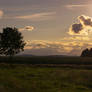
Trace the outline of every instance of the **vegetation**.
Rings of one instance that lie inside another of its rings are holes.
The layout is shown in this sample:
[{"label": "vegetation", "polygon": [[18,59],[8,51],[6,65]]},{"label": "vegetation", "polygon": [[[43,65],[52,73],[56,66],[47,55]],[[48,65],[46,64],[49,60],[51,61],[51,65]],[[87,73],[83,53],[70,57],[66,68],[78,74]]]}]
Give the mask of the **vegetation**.
[{"label": "vegetation", "polygon": [[59,68],[58,67],[56,68],[51,68],[43,67],[45,68],[37,67],[31,67],[27,65],[18,65],[4,64],[0,64],[0,92],[92,92],[92,70],[82,69]]},{"label": "vegetation", "polygon": [[23,37],[21,33],[20,32],[19,33],[17,28],[13,28],[7,27],[8,28],[4,28],[2,33],[0,33],[0,54],[4,56],[1,56],[0,59],[0,92],[92,92],[92,58],[90,58],[92,55],[92,49],[89,50],[87,49],[83,51],[81,57],[75,57],[49,56],[33,56],[27,57],[19,56],[15,56],[12,60],[8,57],[6,56],[11,56],[15,55],[20,52],[24,50],[25,42],[23,41]]},{"label": "vegetation", "polygon": [[17,56],[13,58],[12,62],[8,60],[8,57],[0,57],[0,91],[3,92],[39,92],[91,92],[92,88],[92,58],[87,58],[89,57],[84,58],[80,57],[61,57],[53,56],[55,57],[49,56],[39,57],[35,56],[29,57],[21,57]]},{"label": "vegetation", "polygon": [[92,57],[92,48],[90,49],[86,48],[88,49],[83,50],[81,56],[82,57]]},{"label": "vegetation", "polygon": [[71,65],[92,65],[92,58],[90,57],[59,57],[55,56],[57,57],[53,56],[36,56],[28,57],[24,57],[20,56],[22,57],[18,56],[15,56],[14,58],[13,56],[12,63],[9,59],[9,57],[0,57],[0,63],[4,63],[19,64],[35,64],[33,65],[37,64],[41,64],[39,65],[44,64],[60,64],[58,65],[63,64],[66,65],[64,64]]},{"label": "vegetation", "polygon": [[12,56],[24,50],[25,43],[24,43],[22,34],[19,32],[17,28],[13,28],[7,27],[8,28],[4,28],[2,33],[0,33],[0,53],[1,55],[5,55],[8,56],[6,55]]}]

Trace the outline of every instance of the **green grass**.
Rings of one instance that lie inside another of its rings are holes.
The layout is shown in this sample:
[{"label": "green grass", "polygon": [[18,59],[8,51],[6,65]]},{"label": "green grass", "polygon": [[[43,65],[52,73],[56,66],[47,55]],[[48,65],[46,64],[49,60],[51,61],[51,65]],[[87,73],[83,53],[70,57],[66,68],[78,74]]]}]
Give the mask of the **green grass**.
[{"label": "green grass", "polygon": [[11,59],[10,59],[7,57],[0,57],[0,92],[92,92],[92,58],[88,57],[85,58],[81,57],[49,57],[51,56],[45,57],[37,57],[33,56],[35,57],[14,57]]},{"label": "green grass", "polygon": [[82,69],[63,68],[57,68],[59,67],[54,68],[46,67],[48,68],[44,67],[43,68],[41,67],[37,67],[25,65],[15,65],[5,64],[1,64],[0,67],[0,92],[92,92],[92,70]]}]

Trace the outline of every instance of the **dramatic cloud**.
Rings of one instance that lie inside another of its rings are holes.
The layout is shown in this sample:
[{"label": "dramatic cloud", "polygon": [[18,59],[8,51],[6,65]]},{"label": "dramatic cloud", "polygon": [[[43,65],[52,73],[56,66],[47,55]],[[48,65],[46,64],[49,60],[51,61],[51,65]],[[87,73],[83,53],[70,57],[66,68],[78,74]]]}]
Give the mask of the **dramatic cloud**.
[{"label": "dramatic cloud", "polygon": [[43,13],[38,13],[29,15],[21,16],[17,16],[14,18],[19,19],[24,19],[34,21],[45,20],[51,18],[53,18],[51,17],[57,13],[55,12],[41,12]]},{"label": "dramatic cloud", "polygon": [[88,34],[92,32],[92,18],[84,15],[82,15],[78,17],[79,23],[76,23],[72,25],[69,29],[69,32],[67,32],[71,35],[90,35]]},{"label": "dramatic cloud", "polygon": [[19,31],[33,31],[34,29],[34,27],[32,26],[25,26],[24,28],[20,28]]},{"label": "dramatic cloud", "polygon": [[84,26],[88,26],[92,27],[92,18],[91,17],[82,15],[83,16],[79,16],[80,23]]},{"label": "dramatic cloud", "polygon": [[89,43],[85,42],[71,41],[63,40],[65,41],[52,41],[38,40],[34,40],[30,41],[30,40],[25,42],[28,43],[26,45],[24,53],[28,54],[39,55],[63,55],[61,54],[66,55],[80,55],[82,50],[88,47],[88,48],[92,47],[92,43],[90,41]]},{"label": "dramatic cloud", "polygon": [[74,24],[72,25],[72,29],[75,33],[79,33],[83,28],[82,24]]}]

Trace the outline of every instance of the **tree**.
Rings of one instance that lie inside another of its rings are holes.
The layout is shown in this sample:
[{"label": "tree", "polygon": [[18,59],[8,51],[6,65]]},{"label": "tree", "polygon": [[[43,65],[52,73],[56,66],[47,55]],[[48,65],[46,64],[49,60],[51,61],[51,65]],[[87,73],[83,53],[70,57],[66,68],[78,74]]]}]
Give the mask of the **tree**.
[{"label": "tree", "polygon": [[83,50],[81,56],[82,57],[92,57],[92,48],[90,49],[86,48],[88,49]]},{"label": "tree", "polygon": [[5,27],[7,28],[4,28],[2,33],[0,33],[0,54],[3,55],[9,56],[13,56],[17,54],[22,51],[24,51],[25,42],[23,41],[23,37],[21,33],[19,32],[17,28]]},{"label": "tree", "polygon": [[87,57],[89,55],[89,51],[88,48],[84,50],[83,49],[81,56],[83,57]]}]

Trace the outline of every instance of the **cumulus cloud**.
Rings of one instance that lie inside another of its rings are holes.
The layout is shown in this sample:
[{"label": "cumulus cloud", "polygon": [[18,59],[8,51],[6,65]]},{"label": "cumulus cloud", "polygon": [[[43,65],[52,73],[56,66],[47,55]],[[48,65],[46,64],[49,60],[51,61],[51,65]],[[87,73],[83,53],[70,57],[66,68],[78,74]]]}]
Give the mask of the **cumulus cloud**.
[{"label": "cumulus cloud", "polygon": [[72,31],[76,32],[74,33],[79,33],[83,28],[82,24],[73,24],[72,27]]},{"label": "cumulus cloud", "polygon": [[33,31],[34,29],[34,27],[32,26],[26,26],[23,28],[19,28],[19,31]]},{"label": "cumulus cloud", "polygon": [[75,23],[72,25],[71,26],[69,29],[69,32],[67,32],[71,35],[88,35],[91,31],[92,33],[92,18],[88,16],[82,15],[78,17],[78,19],[79,23]]},{"label": "cumulus cloud", "polygon": [[79,18],[78,18],[83,26],[88,26],[92,27],[92,18],[88,16],[82,15],[83,16],[79,16]]}]

